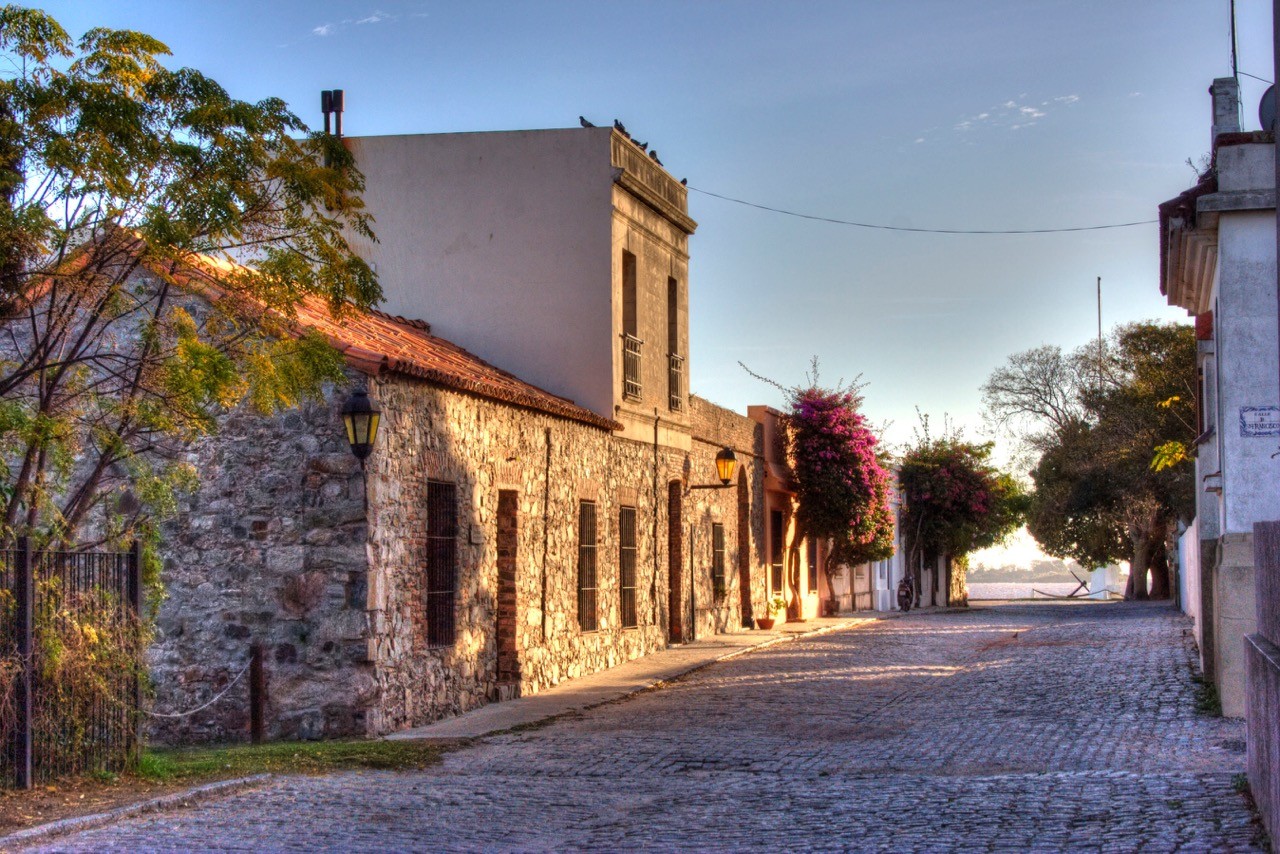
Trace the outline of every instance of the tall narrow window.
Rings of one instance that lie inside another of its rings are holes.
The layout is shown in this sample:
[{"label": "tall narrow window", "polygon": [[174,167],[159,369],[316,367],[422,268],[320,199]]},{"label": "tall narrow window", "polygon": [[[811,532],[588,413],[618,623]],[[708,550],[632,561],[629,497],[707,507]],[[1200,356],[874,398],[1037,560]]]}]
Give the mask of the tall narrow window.
[{"label": "tall narrow window", "polygon": [[628,506],[622,506],[619,513],[619,578],[620,600],[620,620],[623,628],[637,627],[636,574],[637,548],[636,537],[636,508]]},{"label": "tall narrow window", "polygon": [[637,398],[641,397],[642,383],[641,359],[643,342],[638,336],[638,287],[636,257],[624,249],[622,254],[623,364],[623,392],[626,397]]},{"label": "tall narrow window", "polygon": [[595,631],[598,627],[597,596],[597,541],[596,504],[590,501],[581,501],[579,513],[578,602],[578,622],[582,631]]},{"label": "tall narrow window", "polygon": [[779,510],[771,510],[770,515],[770,540],[771,594],[782,594],[784,565],[783,561],[784,547],[784,526],[783,513]]},{"label": "tall narrow window", "polygon": [[725,597],[726,589],[725,562],[725,542],[724,525],[720,523],[712,523],[712,581],[715,601],[720,602]]},{"label": "tall narrow window", "polygon": [[455,642],[455,606],[457,583],[457,501],[455,484],[428,480],[427,489],[426,575],[425,604],[428,646],[436,647],[449,646]]},{"label": "tall narrow window", "polygon": [[629,251],[623,250],[622,255],[623,326],[624,335],[638,336],[638,314],[637,310],[638,290],[638,280],[636,256]]},{"label": "tall narrow window", "polygon": [[685,360],[680,348],[679,301],[679,284],[675,278],[669,277],[668,281],[667,302],[669,378],[669,410],[674,411],[682,411],[684,407],[684,388]]},{"label": "tall narrow window", "polygon": [[808,541],[808,588],[809,592],[816,592],[818,588],[818,549],[816,540],[811,536]]}]

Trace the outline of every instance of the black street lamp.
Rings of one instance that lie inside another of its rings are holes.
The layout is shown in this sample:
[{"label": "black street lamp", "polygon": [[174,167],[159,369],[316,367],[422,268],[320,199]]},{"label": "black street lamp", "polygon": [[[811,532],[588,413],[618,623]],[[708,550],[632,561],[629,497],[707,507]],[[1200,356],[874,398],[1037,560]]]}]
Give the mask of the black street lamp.
[{"label": "black street lamp", "polygon": [[343,406],[341,413],[352,452],[360,462],[363,470],[366,458],[371,454],[379,426],[381,411],[370,399],[366,390],[355,390]]},{"label": "black street lamp", "polygon": [[703,489],[720,489],[730,487],[736,465],[736,456],[731,448],[726,447],[716,454],[715,463],[717,474],[722,483],[712,484],[690,485],[686,490]]}]

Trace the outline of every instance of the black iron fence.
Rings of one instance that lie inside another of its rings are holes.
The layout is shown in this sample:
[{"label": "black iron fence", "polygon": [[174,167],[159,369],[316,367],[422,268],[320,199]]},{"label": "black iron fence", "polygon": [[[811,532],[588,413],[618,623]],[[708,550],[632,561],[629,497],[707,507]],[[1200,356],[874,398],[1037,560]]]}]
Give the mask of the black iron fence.
[{"label": "black iron fence", "polygon": [[32,550],[24,539],[12,548],[0,549],[0,739],[0,786],[26,787],[66,776],[123,770],[138,756],[144,639],[141,616],[140,554],[137,545],[129,552],[73,552]]}]

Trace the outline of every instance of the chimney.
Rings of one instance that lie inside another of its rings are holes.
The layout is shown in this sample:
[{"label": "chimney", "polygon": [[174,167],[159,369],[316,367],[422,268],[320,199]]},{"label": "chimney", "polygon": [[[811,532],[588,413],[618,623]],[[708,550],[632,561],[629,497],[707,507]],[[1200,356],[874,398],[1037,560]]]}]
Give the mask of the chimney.
[{"label": "chimney", "polygon": [[1215,146],[1218,136],[1225,133],[1236,133],[1241,131],[1239,82],[1235,77],[1216,78],[1209,90],[1212,96],[1213,110],[1213,120],[1211,145]]},{"label": "chimney", "polygon": [[[327,135],[332,132],[339,138],[343,137],[342,120],[342,114],[344,110],[344,91],[340,89],[321,91],[321,107],[324,118],[324,131]],[[333,126],[331,131],[331,117],[333,121]]]}]

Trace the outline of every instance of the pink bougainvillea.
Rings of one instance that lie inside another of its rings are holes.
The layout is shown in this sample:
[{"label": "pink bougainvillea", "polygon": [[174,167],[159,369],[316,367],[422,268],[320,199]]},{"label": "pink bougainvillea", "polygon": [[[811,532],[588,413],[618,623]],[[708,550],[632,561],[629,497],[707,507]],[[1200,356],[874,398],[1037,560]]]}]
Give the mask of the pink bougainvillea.
[{"label": "pink bougainvillea", "polygon": [[858,410],[859,399],[852,391],[814,387],[790,390],[791,404],[788,420],[789,446],[799,498],[798,521],[804,534],[832,540],[832,562],[854,564],[887,558],[893,554],[893,518],[889,504],[890,476],[878,458],[877,439]]}]

